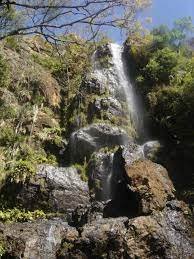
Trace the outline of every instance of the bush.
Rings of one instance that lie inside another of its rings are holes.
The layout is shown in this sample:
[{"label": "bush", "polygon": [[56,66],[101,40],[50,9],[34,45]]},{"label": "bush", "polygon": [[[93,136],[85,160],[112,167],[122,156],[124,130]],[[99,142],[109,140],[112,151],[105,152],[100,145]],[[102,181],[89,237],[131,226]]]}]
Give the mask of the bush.
[{"label": "bush", "polygon": [[10,173],[9,177],[11,181],[18,182],[25,182],[25,180],[29,178],[36,173],[36,169],[35,165],[31,163],[31,161],[24,160],[20,160],[16,162],[15,162],[14,166],[10,169]]},{"label": "bush", "polygon": [[46,218],[46,214],[41,210],[29,211],[21,210],[17,208],[13,208],[15,209],[10,209],[2,211],[0,211],[0,221],[5,222],[19,222],[34,221],[34,220],[42,218],[42,219]]}]

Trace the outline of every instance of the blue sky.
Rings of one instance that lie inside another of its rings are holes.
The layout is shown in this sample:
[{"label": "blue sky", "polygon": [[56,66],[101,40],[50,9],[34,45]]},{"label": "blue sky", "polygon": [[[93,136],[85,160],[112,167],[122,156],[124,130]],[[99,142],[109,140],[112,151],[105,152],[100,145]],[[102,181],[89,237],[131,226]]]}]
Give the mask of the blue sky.
[{"label": "blue sky", "polygon": [[[194,24],[194,0],[152,0],[152,6],[143,11],[144,12],[139,15],[139,20],[145,21],[147,16],[148,17],[152,17],[152,22],[149,26],[148,24],[145,26],[151,27],[155,27],[161,24],[165,24],[171,27],[172,27],[174,21],[180,18],[187,16],[191,16]],[[124,39],[123,35],[122,37],[119,31],[111,30],[109,34],[111,38],[120,43],[124,40]]]},{"label": "blue sky", "polygon": [[173,21],[182,17],[187,16],[191,16],[194,22],[194,0],[153,0],[153,3],[151,7],[144,11],[142,15],[140,16],[144,18],[147,17],[152,17],[152,26],[156,26],[162,24],[166,24],[170,26],[174,25],[173,24]]}]

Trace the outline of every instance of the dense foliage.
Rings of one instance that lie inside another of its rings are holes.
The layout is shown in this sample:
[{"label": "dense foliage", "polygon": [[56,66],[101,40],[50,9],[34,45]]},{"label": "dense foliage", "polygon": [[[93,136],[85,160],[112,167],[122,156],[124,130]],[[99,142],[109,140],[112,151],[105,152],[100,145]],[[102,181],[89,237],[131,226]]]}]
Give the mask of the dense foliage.
[{"label": "dense foliage", "polygon": [[[184,175],[185,171],[192,171],[193,166],[194,136],[194,51],[193,46],[189,44],[188,37],[191,37],[193,30],[193,26],[190,18],[184,18],[175,22],[174,27],[171,31],[168,27],[164,26],[154,29],[151,33],[142,35],[137,33],[128,38],[126,45],[126,50],[128,50],[129,57],[135,65],[134,71],[136,87],[142,95],[147,107],[147,113],[150,125],[153,129],[152,134],[164,140],[168,145],[172,145],[171,150],[172,148],[176,161],[178,167],[181,163],[180,171]],[[170,160],[170,153],[168,153],[169,158]],[[190,174],[189,178],[193,177]],[[189,179],[190,183],[193,180]]]}]

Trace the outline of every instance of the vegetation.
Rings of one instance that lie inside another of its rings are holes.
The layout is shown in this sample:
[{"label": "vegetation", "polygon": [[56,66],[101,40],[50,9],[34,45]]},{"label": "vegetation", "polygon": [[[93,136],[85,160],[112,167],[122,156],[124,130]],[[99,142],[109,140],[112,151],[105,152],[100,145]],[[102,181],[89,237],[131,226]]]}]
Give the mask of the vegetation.
[{"label": "vegetation", "polygon": [[0,221],[5,222],[19,222],[34,221],[34,220],[42,218],[43,219],[47,217],[47,216],[44,212],[40,210],[36,210],[32,212],[28,211],[20,210],[16,208],[12,209],[6,210],[3,211],[0,211]]},{"label": "vegetation", "polygon": [[135,63],[134,76],[137,89],[142,95],[147,107],[149,121],[152,128],[152,133],[167,143],[167,146],[171,145],[171,151],[174,155],[174,158],[170,157],[172,162],[175,158],[178,170],[182,170],[182,174],[190,172],[188,180],[190,185],[192,182],[191,178],[192,176],[194,143],[193,139],[194,133],[194,81],[194,49],[188,44],[187,35],[191,35],[193,31],[193,26],[190,18],[184,18],[175,22],[174,28],[170,30],[165,25],[154,29],[151,33],[143,35],[137,33],[128,39],[127,43],[130,59]]}]

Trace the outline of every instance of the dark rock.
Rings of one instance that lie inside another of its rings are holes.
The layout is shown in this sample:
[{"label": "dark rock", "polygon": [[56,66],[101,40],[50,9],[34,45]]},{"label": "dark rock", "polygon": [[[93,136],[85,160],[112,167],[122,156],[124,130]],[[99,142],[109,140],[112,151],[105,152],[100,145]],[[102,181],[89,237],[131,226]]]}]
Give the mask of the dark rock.
[{"label": "dark rock", "polygon": [[87,172],[88,170],[89,182],[89,186],[91,194],[94,194],[95,198],[95,200],[99,200],[99,201],[103,200],[107,200],[111,198],[111,185],[110,187],[111,181],[110,183],[112,173],[113,165],[113,157],[114,153],[108,152],[99,151],[99,152],[93,154],[92,157],[89,162]]},{"label": "dark rock", "polygon": [[157,161],[162,148],[162,146],[159,141],[150,141],[146,142],[143,146],[143,148],[144,156],[148,159],[149,159],[153,161]]},{"label": "dark rock", "polygon": [[101,123],[99,124],[93,124],[87,127],[81,129],[71,134],[69,146],[70,148],[71,162],[83,162],[85,158],[89,159],[92,153],[104,147],[114,147],[118,145],[121,145],[127,142],[129,138],[128,137],[126,132],[122,129],[121,128],[106,124]]},{"label": "dark rock", "polygon": [[28,182],[24,183],[23,187],[19,193],[17,197],[18,201],[26,208],[33,209],[40,208],[40,207],[50,211],[55,211],[64,212],[75,209],[78,205],[83,204],[89,204],[89,195],[87,183],[82,181],[77,171],[74,167],[61,168],[50,166],[40,166],[39,170],[35,176]]},{"label": "dark rock", "polygon": [[78,228],[82,227],[86,224],[103,218],[103,215],[105,204],[106,203],[95,201],[88,205],[86,206],[82,205],[78,207],[72,212],[71,216],[68,221],[71,226]]},{"label": "dark rock", "polygon": [[105,85],[100,82],[97,78],[93,77],[86,77],[84,81],[83,81],[81,85],[80,90],[83,94],[83,92],[86,94],[90,94],[103,95],[106,91],[107,90]]},{"label": "dark rock", "polygon": [[111,121],[112,118],[118,116],[124,116],[123,112],[122,107],[119,101],[114,98],[110,97],[104,97],[106,98],[97,99],[90,103],[88,109],[88,113],[89,121],[91,121],[95,118],[109,120]]},{"label": "dark rock", "polygon": [[[158,259],[162,258],[171,259],[177,259],[192,258],[193,252],[190,233],[190,223],[188,219],[188,208],[182,202],[174,201],[167,204],[167,207],[162,211],[155,211],[153,215],[147,216],[142,216],[131,219],[125,217],[121,217],[114,219],[105,219],[99,218],[83,226],[80,237],[74,244],[73,248],[65,251],[61,250],[61,258],[122,258],[147,258]],[[76,257],[76,255],[81,255],[81,257]]]},{"label": "dark rock", "polygon": [[7,255],[5,255],[5,258],[19,258],[42,259],[52,259],[56,258],[56,251],[60,248],[62,240],[66,240],[69,242],[74,242],[78,237],[78,233],[75,228],[71,227],[65,222],[59,219],[54,219],[52,220],[41,220],[33,222],[20,223],[4,224],[0,224],[0,234],[1,240],[3,240],[6,246]]},{"label": "dark rock", "polygon": [[141,146],[135,145],[133,143],[129,143],[129,145],[124,147],[120,147],[114,156],[113,161],[113,166],[111,180],[111,187],[112,200],[108,204],[105,209],[104,217],[113,217],[124,216],[133,217],[148,214],[155,210],[160,210],[164,208],[168,200],[174,199],[174,188],[172,183],[165,168],[148,160],[144,159],[144,155]]},{"label": "dark rock", "polygon": [[109,56],[107,57],[111,57],[112,55],[109,44],[105,44],[100,46],[97,48],[96,55],[98,59],[103,58]]}]

